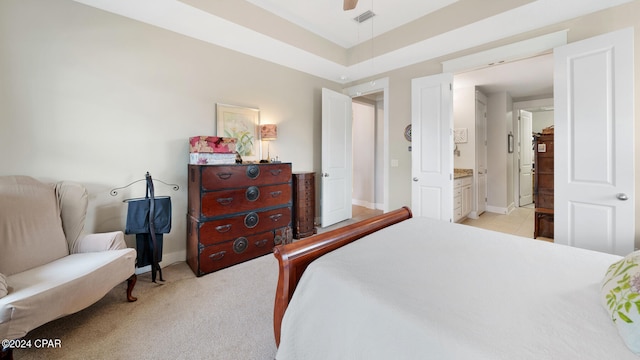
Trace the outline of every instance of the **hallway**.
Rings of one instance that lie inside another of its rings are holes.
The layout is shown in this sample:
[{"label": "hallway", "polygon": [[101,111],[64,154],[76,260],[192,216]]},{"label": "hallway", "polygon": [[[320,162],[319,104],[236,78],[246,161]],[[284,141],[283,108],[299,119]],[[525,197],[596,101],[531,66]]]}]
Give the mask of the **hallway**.
[{"label": "hallway", "polygon": [[[529,238],[533,238],[534,226],[534,208],[530,207],[521,207],[516,209],[508,215],[486,212],[481,215],[478,219],[467,219],[462,222],[463,224],[486,229],[525,237]],[[552,238],[539,237],[536,239],[553,242]]]}]

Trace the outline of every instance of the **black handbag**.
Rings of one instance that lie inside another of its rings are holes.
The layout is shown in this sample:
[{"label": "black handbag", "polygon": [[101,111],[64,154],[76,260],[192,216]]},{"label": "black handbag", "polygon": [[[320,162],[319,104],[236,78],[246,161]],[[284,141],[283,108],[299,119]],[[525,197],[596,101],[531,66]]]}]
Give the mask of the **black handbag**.
[{"label": "black handbag", "polygon": [[137,255],[136,266],[141,267],[151,265],[152,269],[152,281],[156,282],[156,272],[159,272],[159,281],[164,281],[159,263],[162,259],[163,237],[163,233],[169,233],[171,229],[171,200],[169,196],[155,197],[151,175],[147,172],[146,177],[146,193],[145,198],[132,199],[127,200],[128,204],[127,220],[125,228],[125,234],[136,234],[136,240]]}]

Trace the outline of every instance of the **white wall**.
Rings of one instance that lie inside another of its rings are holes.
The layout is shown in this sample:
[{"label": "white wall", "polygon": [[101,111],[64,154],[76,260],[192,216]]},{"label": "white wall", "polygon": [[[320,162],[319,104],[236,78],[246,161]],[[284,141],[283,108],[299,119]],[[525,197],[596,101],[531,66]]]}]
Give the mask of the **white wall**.
[{"label": "white wall", "polygon": [[376,124],[376,105],[353,101],[353,122],[352,141],[353,147],[353,184],[352,203],[358,205],[370,208],[375,208],[375,158],[376,138],[375,134]]},{"label": "white wall", "polygon": [[507,214],[513,206],[513,153],[508,153],[507,142],[507,135],[513,130],[512,117],[512,100],[510,95],[505,92],[488,95],[487,120],[487,143],[488,171],[487,178],[488,182],[487,195],[488,200],[487,205],[487,210],[493,212]]},{"label": "white wall", "polygon": [[[271,154],[286,162],[292,162],[294,171],[320,171],[320,135],[321,87],[342,90],[337,84],[71,1],[65,0],[2,0],[0,4],[0,123],[0,175],[17,174],[28,175],[45,180],[72,180],[87,185],[90,195],[86,232],[124,230],[126,209],[123,199],[144,196],[144,184],[140,183],[120,192],[116,197],[109,195],[109,190],[142,178],[148,170],[154,178],[180,185],[177,193],[162,184],[156,184],[156,195],[171,195],[173,207],[172,230],[164,239],[164,260],[185,260],[186,233],[188,137],[215,134],[215,103],[223,103],[260,108],[263,122],[278,124],[278,140],[271,143]],[[127,236],[128,245],[133,247],[135,242],[132,236]]]},{"label": "white wall", "polygon": [[458,156],[454,154],[454,168],[475,169],[476,149],[476,120],[475,116],[476,108],[475,100],[476,88],[473,86],[463,88],[455,89],[453,95],[454,119],[454,128],[463,128],[467,129],[467,134],[468,142],[456,144],[460,155]]},{"label": "white wall", "polygon": [[532,112],[532,131],[535,133],[541,133],[543,129],[553,125],[554,123],[554,110],[548,110],[546,111],[536,111]]}]

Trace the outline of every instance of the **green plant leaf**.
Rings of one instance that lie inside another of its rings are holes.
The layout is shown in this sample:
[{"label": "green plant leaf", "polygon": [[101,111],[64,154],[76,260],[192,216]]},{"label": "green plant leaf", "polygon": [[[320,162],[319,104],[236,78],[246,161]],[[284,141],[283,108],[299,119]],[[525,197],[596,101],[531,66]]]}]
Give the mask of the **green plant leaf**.
[{"label": "green plant leaf", "polygon": [[618,310],[618,315],[620,319],[621,319],[627,323],[633,323],[633,321],[623,313],[619,311]]}]

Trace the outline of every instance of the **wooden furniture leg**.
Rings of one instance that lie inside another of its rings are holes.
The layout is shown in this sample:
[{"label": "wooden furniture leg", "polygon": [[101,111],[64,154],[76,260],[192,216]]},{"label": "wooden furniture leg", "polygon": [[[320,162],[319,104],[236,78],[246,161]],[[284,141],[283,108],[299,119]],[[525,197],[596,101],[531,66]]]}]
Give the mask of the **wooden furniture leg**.
[{"label": "wooden furniture leg", "polygon": [[0,348],[0,360],[13,360],[13,349],[11,348]]},{"label": "wooden furniture leg", "polygon": [[137,276],[138,275],[134,274],[127,280],[127,300],[130,302],[134,302],[138,299],[136,297],[132,296],[132,291],[137,281]]}]

